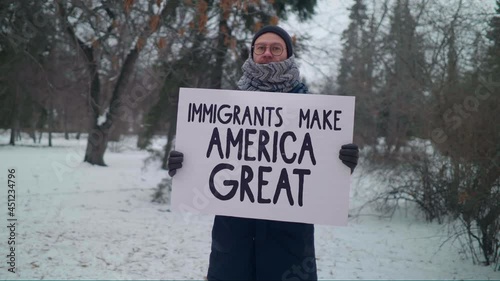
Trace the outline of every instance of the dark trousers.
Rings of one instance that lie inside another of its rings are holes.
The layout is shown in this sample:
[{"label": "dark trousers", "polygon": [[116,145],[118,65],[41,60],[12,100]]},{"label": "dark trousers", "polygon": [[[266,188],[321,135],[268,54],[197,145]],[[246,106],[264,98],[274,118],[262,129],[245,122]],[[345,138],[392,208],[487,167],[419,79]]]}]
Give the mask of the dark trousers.
[{"label": "dark trousers", "polygon": [[207,280],[317,280],[314,244],[314,226],[311,224],[284,222],[265,220],[240,218],[223,216],[215,216],[212,232],[212,243]]}]

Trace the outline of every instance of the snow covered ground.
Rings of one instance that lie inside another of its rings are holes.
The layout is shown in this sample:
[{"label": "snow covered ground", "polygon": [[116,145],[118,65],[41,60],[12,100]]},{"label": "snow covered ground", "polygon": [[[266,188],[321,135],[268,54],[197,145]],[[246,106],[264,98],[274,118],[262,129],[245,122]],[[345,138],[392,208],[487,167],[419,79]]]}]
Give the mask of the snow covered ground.
[{"label": "snow covered ground", "polygon": [[[154,188],[166,174],[155,163],[145,166],[143,160],[148,157],[147,152],[135,150],[133,139],[127,139],[106,153],[105,160],[109,167],[94,167],[82,162],[86,139],[65,141],[59,136],[54,141],[54,147],[34,145],[25,137],[21,146],[0,145],[0,165],[1,203],[0,254],[3,258],[0,263],[0,279],[201,279],[206,275],[210,245],[210,234],[213,216],[197,215],[188,220],[184,214],[168,212],[168,205],[150,203]],[[316,226],[316,244],[319,279],[500,279],[500,272],[488,267],[474,265],[462,256],[458,245],[447,243],[440,247],[448,236],[444,226],[422,222],[410,213],[400,212],[391,220],[370,215],[351,219],[347,227]],[[7,257],[9,253],[7,219],[7,168],[16,168],[16,223],[15,274],[8,271]],[[380,186],[372,178],[359,176],[364,173],[361,167],[355,171],[350,203],[353,208],[362,205]],[[0,144],[8,143],[8,132],[0,133]]]}]

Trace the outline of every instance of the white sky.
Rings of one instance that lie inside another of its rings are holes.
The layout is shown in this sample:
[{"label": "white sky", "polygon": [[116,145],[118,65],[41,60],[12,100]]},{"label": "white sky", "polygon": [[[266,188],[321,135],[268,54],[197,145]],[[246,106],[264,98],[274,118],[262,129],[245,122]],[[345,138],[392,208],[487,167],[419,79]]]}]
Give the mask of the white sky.
[{"label": "white sky", "polygon": [[352,5],[352,1],[342,0],[318,0],[318,4],[316,8],[316,14],[313,19],[304,23],[298,23],[295,16],[289,16],[288,22],[281,22],[280,25],[286,29],[291,35],[300,38],[307,36],[311,36],[311,40],[309,44],[309,50],[301,54],[302,57],[298,60],[302,76],[310,83],[325,77],[325,75],[331,75],[332,71],[336,71],[336,66],[340,58],[341,46],[340,38],[343,31],[349,24],[348,14],[349,14],[348,8]]}]

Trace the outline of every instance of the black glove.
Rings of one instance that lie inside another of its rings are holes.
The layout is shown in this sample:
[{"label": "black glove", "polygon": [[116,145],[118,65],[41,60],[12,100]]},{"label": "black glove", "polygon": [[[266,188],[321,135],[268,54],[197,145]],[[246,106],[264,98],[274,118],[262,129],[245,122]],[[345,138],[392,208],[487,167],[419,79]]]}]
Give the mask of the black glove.
[{"label": "black glove", "polygon": [[345,144],[347,145],[342,145],[342,146],[339,153],[339,157],[346,166],[348,166],[351,170],[351,175],[357,165],[359,156],[359,149],[357,145],[355,144]]},{"label": "black glove", "polygon": [[176,174],[176,170],[182,167],[183,157],[183,153],[182,153],[178,151],[172,150],[169,155],[168,162],[168,174],[172,177]]}]

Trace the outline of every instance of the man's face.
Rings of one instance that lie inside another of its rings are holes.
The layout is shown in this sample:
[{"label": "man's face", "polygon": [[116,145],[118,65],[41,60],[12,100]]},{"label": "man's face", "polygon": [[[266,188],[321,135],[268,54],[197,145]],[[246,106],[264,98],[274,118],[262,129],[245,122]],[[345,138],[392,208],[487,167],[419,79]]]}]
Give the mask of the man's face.
[{"label": "man's face", "polygon": [[[267,64],[273,62],[278,62],[283,61],[287,59],[287,54],[286,45],[283,39],[279,36],[273,33],[265,33],[258,37],[254,44],[254,48],[253,59],[255,63],[260,64]],[[265,47],[265,51],[261,54],[256,54],[256,49],[264,50]],[[273,51],[275,54],[279,52],[281,47],[282,52],[280,55],[273,55]]]}]

